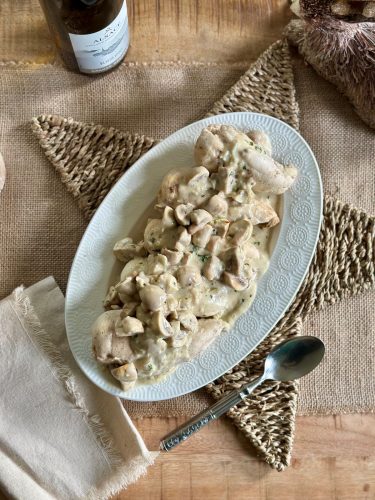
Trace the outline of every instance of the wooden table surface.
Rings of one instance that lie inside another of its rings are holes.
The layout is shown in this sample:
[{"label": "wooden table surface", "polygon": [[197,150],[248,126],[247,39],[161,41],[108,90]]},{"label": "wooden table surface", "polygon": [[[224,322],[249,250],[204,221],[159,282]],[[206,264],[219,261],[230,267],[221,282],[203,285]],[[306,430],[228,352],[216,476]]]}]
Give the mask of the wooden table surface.
[{"label": "wooden table surface", "polygon": [[[225,419],[210,425],[189,441],[171,453],[162,455],[146,476],[115,498],[149,500],[189,500],[310,499],[330,499],[355,500],[375,498],[375,415],[340,415],[342,416],[298,417],[293,459],[290,468],[282,474],[274,471],[260,461],[239,432]],[[128,61],[173,60],[226,61],[254,60],[260,52],[279,37],[285,24],[290,16],[286,0],[128,0],[132,44],[127,57]],[[37,0],[0,0],[0,60],[43,62],[53,61],[56,54]],[[134,420],[149,449],[157,449],[159,438],[183,421],[175,418]]]}]

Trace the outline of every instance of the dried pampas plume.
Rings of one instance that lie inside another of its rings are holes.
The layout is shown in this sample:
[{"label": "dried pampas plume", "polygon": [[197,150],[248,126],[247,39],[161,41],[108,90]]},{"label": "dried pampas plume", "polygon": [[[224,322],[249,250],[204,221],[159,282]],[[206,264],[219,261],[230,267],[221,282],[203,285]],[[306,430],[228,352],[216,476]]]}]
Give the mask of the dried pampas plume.
[{"label": "dried pampas plume", "polygon": [[301,19],[291,21],[287,27],[285,33],[290,43],[297,46],[300,53],[306,60],[319,74],[332,83],[350,100],[359,116],[371,127],[375,129],[375,22],[349,22],[338,19],[328,14],[328,2],[321,2],[312,0],[309,4],[309,8],[304,9],[305,2],[301,2],[299,9]]}]

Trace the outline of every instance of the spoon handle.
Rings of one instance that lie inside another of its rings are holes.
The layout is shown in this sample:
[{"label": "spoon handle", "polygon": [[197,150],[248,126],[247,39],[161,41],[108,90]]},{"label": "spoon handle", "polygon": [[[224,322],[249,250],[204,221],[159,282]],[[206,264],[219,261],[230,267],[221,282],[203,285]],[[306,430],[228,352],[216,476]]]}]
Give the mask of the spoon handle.
[{"label": "spoon handle", "polygon": [[176,446],[187,439],[193,434],[209,423],[210,421],[218,419],[221,416],[226,413],[234,406],[240,402],[245,398],[263,381],[263,377],[259,377],[239,390],[235,390],[230,392],[208,408],[198,414],[163,438],[160,444],[160,448],[165,451],[169,451]]}]

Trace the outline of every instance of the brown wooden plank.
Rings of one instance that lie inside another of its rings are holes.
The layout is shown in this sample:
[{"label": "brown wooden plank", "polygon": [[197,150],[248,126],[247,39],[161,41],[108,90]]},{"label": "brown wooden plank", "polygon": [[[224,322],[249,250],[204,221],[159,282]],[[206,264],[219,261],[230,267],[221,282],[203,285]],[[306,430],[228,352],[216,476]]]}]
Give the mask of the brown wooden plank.
[{"label": "brown wooden plank", "polygon": [[[137,498],[157,500],[221,499],[230,500],[267,499],[298,500],[302,498],[318,500],[336,499],[341,500],[362,500],[375,498],[375,415],[343,415],[322,417],[298,417],[293,459],[290,468],[281,473],[272,470],[258,459],[241,434],[224,419],[209,426],[169,454],[162,453],[149,474],[115,498],[123,500]],[[136,419],[135,423],[151,449],[156,449],[161,436],[184,421],[180,418],[166,419]]]},{"label": "brown wooden plank", "polygon": [[[252,60],[273,41],[280,37],[282,30],[290,16],[287,0],[128,0],[129,19],[131,34],[131,47],[127,57],[128,61],[180,60],[217,61]],[[37,0],[1,0],[0,5],[0,60],[15,60],[41,62],[50,62],[54,60],[55,52],[43,14]]]}]

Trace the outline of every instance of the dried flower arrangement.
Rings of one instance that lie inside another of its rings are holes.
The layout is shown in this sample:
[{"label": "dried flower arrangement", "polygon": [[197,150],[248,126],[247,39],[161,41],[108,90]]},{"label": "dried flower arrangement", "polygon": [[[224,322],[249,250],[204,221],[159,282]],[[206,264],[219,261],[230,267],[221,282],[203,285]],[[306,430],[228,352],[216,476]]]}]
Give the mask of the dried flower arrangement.
[{"label": "dried flower arrangement", "polygon": [[[375,21],[358,21],[358,11],[349,11],[344,18],[335,11],[337,2],[330,0],[300,0],[299,4],[294,1],[292,10],[299,15],[300,19],[291,21],[286,29],[286,35],[290,43],[297,46],[300,53],[313,68],[322,76],[335,85],[350,100],[359,116],[371,127],[375,128]],[[350,2],[350,7],[355,3],[367,4],[371,3],[375,6],[375,2]]]}]

